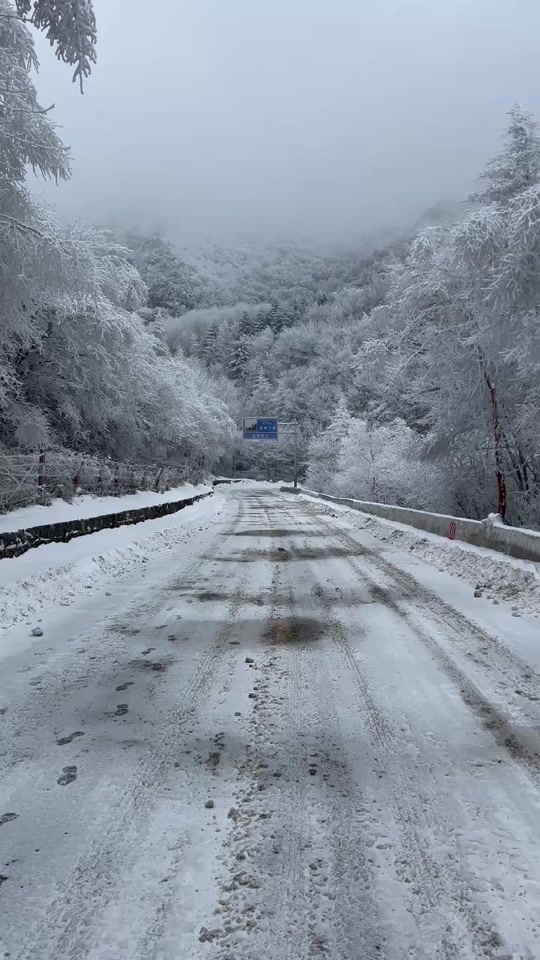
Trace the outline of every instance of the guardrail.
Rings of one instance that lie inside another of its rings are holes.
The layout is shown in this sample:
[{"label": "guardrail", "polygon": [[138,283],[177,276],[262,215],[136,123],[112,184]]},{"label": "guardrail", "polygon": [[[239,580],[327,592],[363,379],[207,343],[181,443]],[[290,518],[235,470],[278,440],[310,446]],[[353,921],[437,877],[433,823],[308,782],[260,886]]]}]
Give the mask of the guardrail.
[{"label": "guardrail", "polygon": [[48,524],[0,534],[0,559],[18,556],[41,545],[56,542],[68,542],[72,539],[94,533],[99,531],[159,518],[175,513],[213,494],[213,490],[179,501],[167,501],[163,503],[94,517]]},{"label": "guardrail", "polygon": [[293,488],[281,487],[282,492],[302,493],[330,502],[343,505],[363,513],[400,523],[453,540],[455,539],[481,547],[498,551],[510,556],[535,562],[540,562],[540,532],[503,525],[496,516],[479,521],[433,513],[396,506],[337,497],[301,488],[297,491]]}]

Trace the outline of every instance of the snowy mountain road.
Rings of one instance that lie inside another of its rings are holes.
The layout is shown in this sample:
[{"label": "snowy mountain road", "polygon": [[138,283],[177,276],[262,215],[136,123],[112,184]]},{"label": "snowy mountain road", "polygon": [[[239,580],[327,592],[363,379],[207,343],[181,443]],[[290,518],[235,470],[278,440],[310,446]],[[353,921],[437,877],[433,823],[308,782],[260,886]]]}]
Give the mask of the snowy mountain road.
[{"label": "snowy mountain road", "polygon": [[490,613],[483,601],[469,601],[461,581],[384,546],[323,504],[248,486],[221,490],[205,504],[192,544],[146,564],[144,574],[112,599],[88,596],[83,617],[67,610],[56,631],[2,663],[0,679],[0,957],[27,960],[308,960],[538,960],[540,943],[540,670],[515,641],[516,622],[502,605]]}]

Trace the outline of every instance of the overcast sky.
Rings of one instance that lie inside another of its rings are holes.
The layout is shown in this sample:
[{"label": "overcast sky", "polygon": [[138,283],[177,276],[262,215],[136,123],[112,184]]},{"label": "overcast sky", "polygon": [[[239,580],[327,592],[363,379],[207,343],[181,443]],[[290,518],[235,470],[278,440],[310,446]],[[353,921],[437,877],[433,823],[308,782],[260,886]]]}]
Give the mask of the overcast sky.
[{"label": "overcast sky", "polygon": [[73,154],[73,179],[68,185],[45,189],[64,216],[164,230],[181,243],[208,237],[221,241],[246,237],[339,239],[409,222],[434,202],[462,199],[487,156],[496,151],[506,112],[517,100],[540,116],[540,0],[151,0],[95,0],[99,39],[98,63],[82,97],[71,83],[70,68],[57,62],[42,36],[36,41],[42,65],[37,82],[41,102],[57,104],[54,115]]}]

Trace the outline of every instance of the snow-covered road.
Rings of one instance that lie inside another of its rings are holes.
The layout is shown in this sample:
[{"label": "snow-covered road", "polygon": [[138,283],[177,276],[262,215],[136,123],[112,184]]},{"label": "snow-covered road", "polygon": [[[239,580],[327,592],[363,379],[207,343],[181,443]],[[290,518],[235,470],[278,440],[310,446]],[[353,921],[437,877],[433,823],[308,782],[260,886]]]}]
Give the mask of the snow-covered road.
[{"label": "snow-covered road", "polygon": [[474,599],[464,583],[374,538],[325,505],[247,486],[220,492],[201,507],[200,519],[185,542],[109,587],[44,623],[44,637],[1,662],[0,683],[0,956],[18,960],[334,960],[537,960],[540,954],[540,637],[538,622],[512,618],[510,609]]}]

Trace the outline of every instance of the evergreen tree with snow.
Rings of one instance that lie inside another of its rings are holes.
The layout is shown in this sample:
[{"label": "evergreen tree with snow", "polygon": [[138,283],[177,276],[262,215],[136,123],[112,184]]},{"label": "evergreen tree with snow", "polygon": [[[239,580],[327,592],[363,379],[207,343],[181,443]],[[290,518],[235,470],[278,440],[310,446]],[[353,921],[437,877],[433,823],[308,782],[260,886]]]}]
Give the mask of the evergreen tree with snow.
[{"label": "evergreen tree with snow", "polygon": [[254,330],[252,319],[248,311],[244,310],[239,320],[238,326],[239,336],[248,336],[253,334]]},{"label": "evergreen tree with snow", "polygon": [[204,361],[208,366],[212,365],[216,358],[216,346],[218,331],[218,323],[212,323],[208,328],[204,340],[204,344],[202,353]]},{"label": "evergreen tree with snow", "polygon": [[73,81],[79,81],[82,92],[84,79],[90,75],[92,64],[96,62],[96,44],[97,38],[95,17],[91,0],[15,0],[15,11],[12,6],[4,3],[0,13],[0,18],[14,19],[16,13],[23,19],[31,23],[38,29],[44,31],[51,45],[55,47],[57,58],[74,67]]},{"label": "evergreen tree with snow", "polygon": [[251,355],[251,349],[250,338],[246,335],[238,333],[231,346],[228,363],[228,372],[232,380],[240,384],[244,381]]},{"label": "evergreen tree with snow", "polygon": [[270,382],[262,370],[260,370],[253,384],[251,391],[251,395],[248,404],[249,411],[255,411],[255,415],[263,417],[268,417],[273,416],[274,392]]},{"label": "evergreen tree with snow", "polygon": [[284,321],[283,311],[281,306],[277,300],[273,300],[269,311],[267,312],[265,320],[267,325],[272,329],[274,333],[278,333],[283,329]]}]

